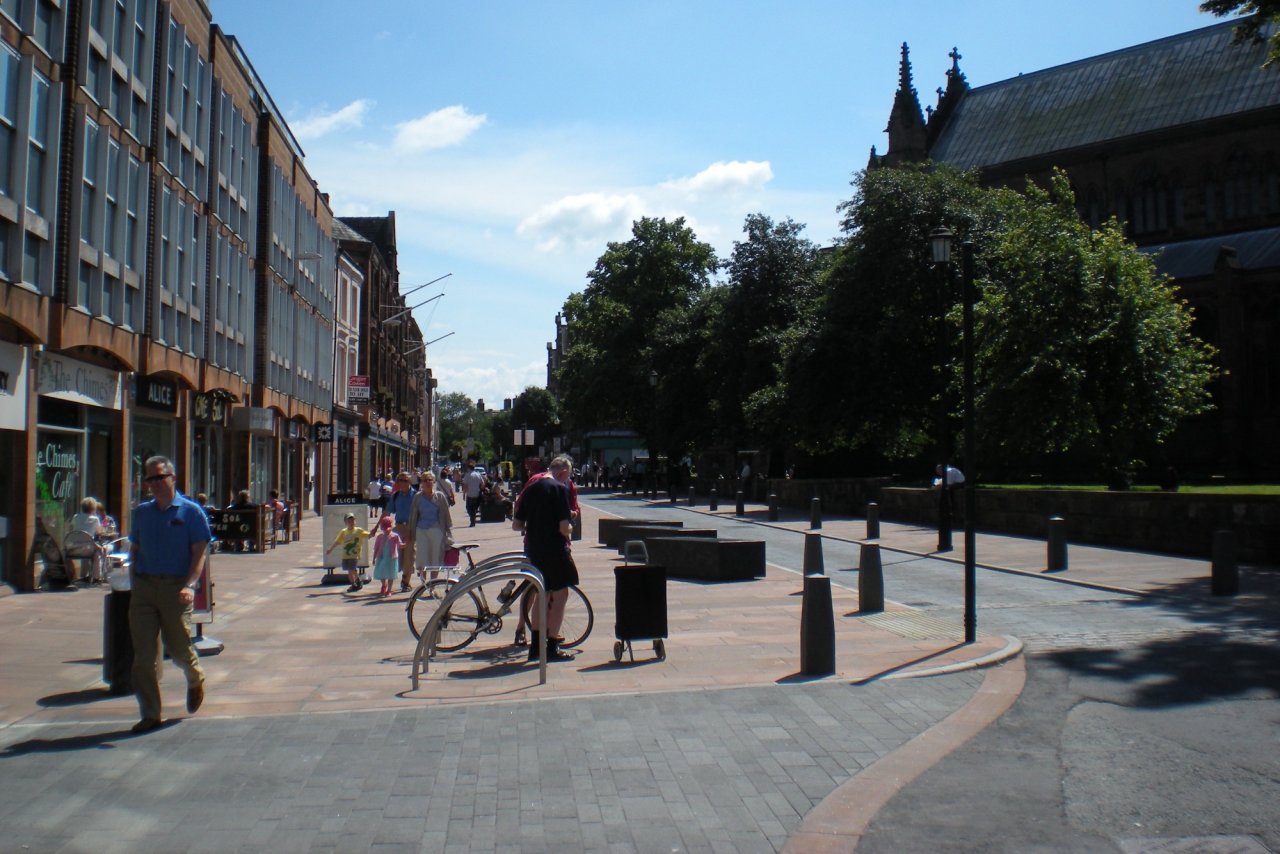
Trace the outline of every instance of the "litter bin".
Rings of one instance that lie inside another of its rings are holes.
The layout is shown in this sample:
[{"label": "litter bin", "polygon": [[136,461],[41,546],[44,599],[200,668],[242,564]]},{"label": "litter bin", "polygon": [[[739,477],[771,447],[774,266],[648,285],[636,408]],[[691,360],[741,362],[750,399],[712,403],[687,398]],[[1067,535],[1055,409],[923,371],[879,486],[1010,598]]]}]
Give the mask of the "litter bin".
[{"label": "litter bin", "polygon": [[650,565],[615,566],[615,609],[616,613],[614,655],[615,661],[621,660],[624,649],[634,658],[631,641],[652,640],[657,660],[665,660],[665,646],[663,641],[668,634],[665,567]]},{"label": "litter bin", "polygon": [[112,590],[104,599],[103,657],[103,681],[107,683],[111,694],[120,695],[132,693],[131,674],[134,654],[129,625],[129,609],[131,594],[130,590]]}]

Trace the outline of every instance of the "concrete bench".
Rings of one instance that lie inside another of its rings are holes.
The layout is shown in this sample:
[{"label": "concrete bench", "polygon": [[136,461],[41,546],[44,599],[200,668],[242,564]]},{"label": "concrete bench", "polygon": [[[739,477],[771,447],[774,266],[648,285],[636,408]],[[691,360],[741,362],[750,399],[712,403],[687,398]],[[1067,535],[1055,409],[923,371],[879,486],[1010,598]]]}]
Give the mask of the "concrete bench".
[{"label": "concrete bench", "polygon": [[601,518],[598,523],[598,541],[602,544],[617,550],[630,537],[625,535],[620,529],[637,526],[659,526],[673,528],[683,528],[683,522],[670,520],[653,519]]},{"label": "concrete bench", "polygon": [[666,566],[669,577],[697,580],[721,581],[726,580],[749,580],[765,576],[765,545],[763,541],[741,540],[724,540],[701,537],[666,537],[654,536],[646,540],[649,562],[654,565]]},{"label": "concrete bench", "polygon": [[676,528],[665,526],[628,526],[624,529],[627,533],[626,539],[620,545],[618,551],[622,553],[627,542],[636,540],[645,541],[652,537],[674,537],[683,538],[690,537],[717,538],[719,532],[714,529]]}]

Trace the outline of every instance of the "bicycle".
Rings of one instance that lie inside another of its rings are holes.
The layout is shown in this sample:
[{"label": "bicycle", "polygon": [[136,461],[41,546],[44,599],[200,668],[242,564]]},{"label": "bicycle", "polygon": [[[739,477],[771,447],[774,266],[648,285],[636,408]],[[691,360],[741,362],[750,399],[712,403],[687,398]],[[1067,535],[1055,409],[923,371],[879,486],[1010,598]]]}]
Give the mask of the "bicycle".
[{"label": "bicycle", "polygon": [[[516,603],[520,603],[520,614],[527,616],[532,596],[535,592],[532,582],[510,579],[497,597],[497,608],[491,607],[484,585],[474,588],[454,603],[448,616],[441,621],[436,647],[438,651],[451,652],[463,649],[474,641],[481,633],[495,635],[502,631],[504,618],[511,613]],[[417,570],[424,583],[411,594],[406,609],[406,617],[413,636],[417,639],[451,588],[478,568],[470,553],[479,544],[461,544],[455,546],[467,559],[468,568],[456,577],[426,578],[427,570]],[[564,637],[561,648],[576,648],[590,635],[594,622],[594,612],[588,597],[576,585],[567,588],[568,594],[561,631]],[[526,560],[522,552],[505,552],[487,559],[478,566],[491,567],[505,561],[513,563]]]}]

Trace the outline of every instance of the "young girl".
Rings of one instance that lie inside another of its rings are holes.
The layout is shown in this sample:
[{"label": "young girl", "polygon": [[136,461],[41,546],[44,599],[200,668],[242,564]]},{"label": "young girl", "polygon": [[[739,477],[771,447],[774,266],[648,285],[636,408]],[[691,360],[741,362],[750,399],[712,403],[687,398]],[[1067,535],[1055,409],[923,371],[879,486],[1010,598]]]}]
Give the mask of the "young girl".
[{"label": "young girl", "polygon": [[391,515],[383,515],[378,523],[379,532],[375,538],[373,548],[374,570],[373,576],[381,582],[380,596],[385,597],[391,594],[393,581],[399,574],[399,555],[403,542],[399,534],[393,530],[394,520]]},{"label": "young girl", "polygon": [[358,564],[361,542],[369,537],[370,533],[365,529],[356,527],[354,513],[347,513],[345,518],[346,527],[339,532],[334,542],[326,551],[326,555],[331,553],[334,548],[342,546],[342,561],[343,569],[347,571],[351,585],[346,592],[352,593],[357,592],[364,586],[359,577],[359,571]]}]

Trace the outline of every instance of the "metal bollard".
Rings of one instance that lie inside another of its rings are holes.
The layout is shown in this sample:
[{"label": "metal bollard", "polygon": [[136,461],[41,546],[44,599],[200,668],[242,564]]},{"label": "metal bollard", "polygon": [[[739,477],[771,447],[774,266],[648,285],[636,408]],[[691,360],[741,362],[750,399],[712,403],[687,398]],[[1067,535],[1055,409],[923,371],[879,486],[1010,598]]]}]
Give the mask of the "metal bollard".
[{"label": "metal bollard", "polygon": [[810,528],[814,530],[818,530],[822,528],[821,499],[815,496],[811,499],[810,510],[811,519],[810,522]]},{"label": "metal bollard", "polygon": [[1065,520],[1059,516],[1053,516],[1048,519],[1047,552],[1047,571],[1065,571],[1068,567],[1068,557]]},{"label": "metal bollard", "polygon": [[687,505],[689,507],[694,507],[696,504],[696,499],[695,488],[691,485],[688,490]]},{"label": "metal bollard", "polygon": [[884,608],[884,585],[879,543],[865,542],[861,544],[859,563],[859,613],[883,612]]},{"label": "metal bollard", "polygon": [[1220,529],[1214,531],[1212,544],[1211,591],[1214,596],[1227,596],[1239,594],[1239,580],[1235,532],[1230,530]]},{"label": "metal bollard", "polygon": [[866,507],[866,539],[880,539],[880,529],[879,508],[877,503],[869,502]]},{"label": "metal bollard", "polygon": [[718,512],[718,490],[713,486],[710,490],[709,505],[709,510],[712,512]]},{"label": "metal bollard", "polygon": [[835,632],[830,580],[826,575],[806,575],[804,580],[801,621],[801,656],[800,669],[803,674],[814,676],[829,675],[835,673]]},{"label": "metal bollard", "polygon": [[778,498],[776,494],[770,493],[768,500],[768,517],[769,521],[774,522],[778,521],[779,517],[778,508]]},{"label": "metal bollard", "polygon": [[806,533],[804,543],[803,571],[805,575],[814,574],[825,574],[822,546],[822,535],[813,533]]},{"label": "metal bollard", "polygon": [[745,516],[745,512],[744,495],[742,490],[738,490],[736,494],[736,516]]}]

